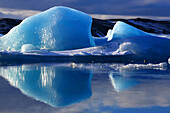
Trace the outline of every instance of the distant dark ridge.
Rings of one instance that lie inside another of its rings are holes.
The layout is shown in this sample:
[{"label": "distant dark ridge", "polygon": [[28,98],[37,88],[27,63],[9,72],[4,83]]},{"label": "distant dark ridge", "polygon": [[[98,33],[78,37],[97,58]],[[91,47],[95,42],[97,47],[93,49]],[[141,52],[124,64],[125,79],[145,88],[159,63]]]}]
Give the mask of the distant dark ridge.
[{"label": "distant dark ridge", "polygon": [[136,18],[134,19],[111,19],[103,20],[97,19],[93,19],[92,28],[92,35],[97,37],[100,33],[101,36],[105,36],[106,35],[108,30],[113,28],[114,24],[118,21],[122,21],[139,29],[149,33],[162,34],[170,34],[170,21],[162,21],[147,19],[140,18]]},{"label": "distant dark ridge", "polygon": [[92,35],[97,37],[104,36],[106,35],[108,30],[114,28],[112,27],[116,24],[108,21],[109,20],[105,20],[95,19],[93,18],[92,26],[91,31]]},{"label": "distant dark ridge", "polygon": [[[111,19],[105,20],[97,19],[93,18],[92,29],[91,27],[92,35],[97,37],[101,37],[106,35],[108,30],[113,28],[113,27],[117,21],[122,21],[137,28],[146,32],[158,34],[170,34],[170,21],[162,21],[147,19],[140,18],[132,19]],[[18,19],[1,18],[0,21],[0,34],[5,34],[9,32],[10,30],[10,29],[19,24],[23,21]]]},{"label": "distant dark ridge", "polygon": [[[129,19],[127,20],[123,19],[120,21],[126,22],[128,24],[133,26],[146,32],[158,34],[170,34],[170,21],[162,21],[147,19],[139,18],[135,18],[137,19]],[[112,20],[114,21],[113,19],[109,20],[112,21]],[[121,20],[116,20],[119,21]]]},{"label": "distant dark ridge", "polygon": [[11,28],[12,28],[22,22],[22,20],[16,19],[2,18],[0,18],[0,34],[5,34],[9,32]]}]

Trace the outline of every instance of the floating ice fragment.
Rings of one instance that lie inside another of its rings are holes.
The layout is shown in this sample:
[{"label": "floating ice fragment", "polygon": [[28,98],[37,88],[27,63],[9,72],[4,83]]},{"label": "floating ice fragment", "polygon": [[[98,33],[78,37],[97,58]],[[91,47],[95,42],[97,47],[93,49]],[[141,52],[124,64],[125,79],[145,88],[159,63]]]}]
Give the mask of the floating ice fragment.
[{"label": "floating ice fragment", "polygon": [[39,49],[31,44],[26,44],[21,47],[21,52],[28,52],[33,50],[37,50]]},{"label": "floating ice fragment", "polygon": [[132,47],[132,43],[130,42],[127,42],[120,44],[119,49],[121,52],[124,51],[129,51],[129,48]]},{"label": "floating ice fragment", "polygon": [[147,63],[149,64],[132,64],[122,65],[118,66],[113,64],[114,65],[109,66],[115,69],[116,70],[144,70],[148,69],[151,70],[149,69],[162,70],[166,70],[168,67],[168,63],[164,62],[157,64]]},{"label": "floating ice fragment", "polygon": [[154,64],[150,64],[152,63],[146,64],[130,64],[122,66],[121,69],[166,69],[168,65],[166,62],[162,62],[164,63]]}]

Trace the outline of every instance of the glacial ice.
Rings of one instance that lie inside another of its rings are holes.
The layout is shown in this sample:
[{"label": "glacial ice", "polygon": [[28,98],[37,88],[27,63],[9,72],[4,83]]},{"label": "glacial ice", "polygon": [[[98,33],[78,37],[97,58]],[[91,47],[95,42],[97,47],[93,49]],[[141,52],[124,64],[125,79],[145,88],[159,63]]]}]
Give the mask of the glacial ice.
[{"label": "glacial ice", "polygon": [[105,37],[93,37],[93,39],[95,43],[96,47],[97,46],[103,45],[108,43],[107,39],[109,38]]},{"label": "glacial ice", "polygon": [[111,29],[107,31],[109,32],[107,33],[106,37],[108,37],[108,41],[111,41],[112,39],[121,38],[138,37],[136,36],[147,36],[152,34],[147,33],[132,26],[123,22],[119,21],[114,25],[114,26],[112,30]]},{"label": "glacial ice", "polygon": [[38,48],[39,49],[44,49],[57,51],[58,50],[67,50],[83,48],[88,47],[95,46],[95,44],[91,34],[91,27],[92,19],[89,15],[77,10],[65,7],[60,6],[58,7],[54,7],[41,13],[37,14],[33,16],[29,17],[22,21],[22,23],[10,30],[10,32],[1,38],[0,42],[1,44],[1,50],[20,50],[23,45],[26,44],[31,44]]},{"label": "glacial ice", "polygon": [[[27,18],[19,25],[13,28],[9,33],[5,35],[0,38],[0,54],[3,54],[4,50],[4,56],[14,50],[21,52],[16,54],[27,55],[55,56],[93,56],[92,60],[101,61],[105,60],[99,57],[100,59],[93,58],[96,56],[113,56],[115,60],[106,60],[109,61],[117,61],[115,55],[116,56],[128,56],[127,61],[129,61],[128,59],[135,61],[139,60],[143,62],[144,60],[147,61],[157,62],[158,61],[163,62],[167,61],[170,56],[170,42],[170,38],[168,37],[147,33],[136,28],[123,22],[119,21],[114,25],[113,29],[108,31],[107,35],[104,37],[93,37],[91,34],[91,29],[92,19],[89,15],[79,11],[70,8],[64,7],[54,7],[46,11],[33,16]],[[133,57],[129,58],[129,56],[130,55]],[[126,60],[124,57],[123,61]],[[87,61],[91,59],[87,59]],[[119,57],[118,61],[120,61]]]},{"label": "glacial ice", "polygon": [[[170,39],[166,37],[161,37],[158,35],[147,33],[136,28],[123,22],[118,21],[115,25],[113,29],[113,30],[108,31],[108,33],[106,37],[108,37],[109,44],[109,48],[114,48],[112,47],[117,48],[116,52],[121,52],[125,51],[129,53],[134,54],[136,57],[133,58],[139,57],[149,59],[160,59],[163,61],[167,61],[167,60],[170,56],[170,51],[167,50],[170,50]],[[165,60],[162,60],[163,59]]]}]

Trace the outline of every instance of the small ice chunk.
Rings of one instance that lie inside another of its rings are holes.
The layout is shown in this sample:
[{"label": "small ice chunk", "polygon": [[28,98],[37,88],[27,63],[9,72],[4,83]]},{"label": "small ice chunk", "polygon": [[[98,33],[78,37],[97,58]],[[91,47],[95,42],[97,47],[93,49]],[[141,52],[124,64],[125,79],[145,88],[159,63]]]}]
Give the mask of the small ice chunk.
[{"label": "small ice chunk", "polygon": [[67,66],[69,66],[73,68],[77,67],[79,66],[75,63],[71,63]]},{"label": "small ice chunk", "polygon": [[127,51],[129,51],[132,46],[132,43],[130,42],[126,42],[121,44],[120,44],[119,48],[120,52]]},{"label": "small ice chunk", "polygon": [[159,70],[166,69],[168,66],[169,65],[165,62],[157,64],[150,64],[152,63],[146,64],[128,64],[121,67],[121,69],[161,69]]},{"label": "small ice chunk", "polygon": [[113,38],[114,30],[113,31],[114,27],[113,26],[113,29],[109,29],[106,36],[104,36],[108,39],[106,40],[109,41]]},{"label": "small ice chunk", "polygon": [[167,68],[168,64],[165,62],[161,63],[158,65],[163,68]]},{"label": "small ice chunk", "polygon": [[31,44],[26,44],[21,47],[21,52],[27,52],[35,50],[38,50],[38,48]]}]

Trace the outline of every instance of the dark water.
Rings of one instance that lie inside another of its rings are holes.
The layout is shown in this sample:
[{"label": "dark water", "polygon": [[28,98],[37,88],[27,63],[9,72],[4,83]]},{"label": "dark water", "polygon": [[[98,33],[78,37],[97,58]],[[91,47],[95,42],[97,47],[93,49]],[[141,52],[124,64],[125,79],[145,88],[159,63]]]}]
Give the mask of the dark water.
[{"label": "dark water", "polygon": [[43,64],[27,64],[11,66],[0,66],[0,113],[67,113],[170,113],[170,70],[168,69],[156,68],[158,69],[143,69],[139,70],[135,69],[128,69],[116,68],[121,66],[121,64],[110,66],[113,64],[99,64],[101,63],[93,64],[82,64],[66,63],[62,64],[52,63],[45,63]]}]

